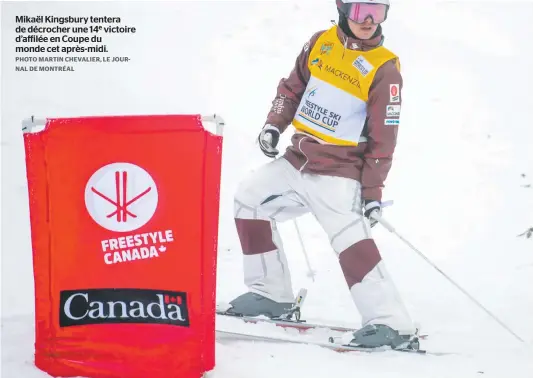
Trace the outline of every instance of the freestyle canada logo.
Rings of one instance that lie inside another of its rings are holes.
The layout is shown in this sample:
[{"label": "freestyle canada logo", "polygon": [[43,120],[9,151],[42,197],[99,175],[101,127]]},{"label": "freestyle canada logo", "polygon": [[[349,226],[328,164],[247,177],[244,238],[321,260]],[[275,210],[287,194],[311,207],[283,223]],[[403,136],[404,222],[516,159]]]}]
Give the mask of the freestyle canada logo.
[{"label": "freestyle canada logo", "polygon": [[85,290],[69,290],[60,292],[59,325],[63,327],[96,324],[124,323],[163,324],[189,327],[190,323],[187,302],[187,294],[183,292],[145,289],[89,289]]},{"label": "freestyle canada logo", "polygon": [[[128,163],[113,163],[100,168],[89,178],[85,190],[85,202],[87,210],[92,219],[102,227],[110,231],[121,232],[130,232],[136,230],[145,225],[151,220],[157,210],[158,198],[158,192],[156,183],[147,171],[136,165]],[[172,230],[168,229],[151,232],[146,232],[106,239],[101,241],[101,250],[106,264],[113,264],[158,257],[167,250],[166,244],[174,242]]]},{"label": "freestyle canada logo", "polygon": [[161,253],[165,253],[168,248],[164,245],[174,241],[173,237],[172,230],[166,230],[164,231],[152,232],[125,236],[121,237],[103,240],[101,242],[101,249],[103,253],[104,260],[106,264],[114,264],[143,259],[150,259],[155,257],[159,257]]},{"label": "freestyle canada logo", "polygon": [[131,231],[139,228],[146,224],[153,216],[157,207],[158,199],[158,193],[156,185],[151,176],[141,167],[128,163],[114,163],[105,166],[96,171],[89,179],[85,190],[85,201],[88,212],[96,223],[109,230],[123,232]]}]

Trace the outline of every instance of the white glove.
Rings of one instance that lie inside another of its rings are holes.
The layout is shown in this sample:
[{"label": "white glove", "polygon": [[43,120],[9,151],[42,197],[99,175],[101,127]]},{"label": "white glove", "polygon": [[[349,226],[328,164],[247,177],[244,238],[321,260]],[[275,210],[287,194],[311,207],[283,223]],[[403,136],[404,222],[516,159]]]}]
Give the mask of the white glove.
[{"label": "white glove", "polygon": [[268,124],[264,126],[264,127],[258,137],[258,142],[263,153],[268,157],[273,158],[278,155],[279,152],[276,147],[279,141],[280,135],[279,129],[273,125]]},{"label": "white glove", "polygon": [[374,226],[379,222],[370,216],[375,212],[377,212],[377,215],[381,216],[382,214],[382,207],[380,202],[375,200],[366,200],[365,202],[364,209],[365,207],[364,216],[369,219],[371,228],[372,227]]}]

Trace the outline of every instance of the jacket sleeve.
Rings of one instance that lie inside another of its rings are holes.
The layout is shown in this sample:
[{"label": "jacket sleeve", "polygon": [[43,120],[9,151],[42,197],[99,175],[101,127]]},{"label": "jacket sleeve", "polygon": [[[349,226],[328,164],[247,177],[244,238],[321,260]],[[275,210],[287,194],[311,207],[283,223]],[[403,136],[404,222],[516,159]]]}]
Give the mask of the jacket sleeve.
[{"label": "jacket sleeve", "polygon": [[310,40],[306,42],[298,56],[292,70],[287,78],[282,78],[278,84],[276,96],[272,102],[272,106],[267,116],[266,124],[277,126],[281,133],[284,132],[293,119],[310,77],[310,71],[308,65],[308,61],[311,50],[319,37],[324,31],[319,31],[312,36]]},{"label": "jacket sleeve", "polygon": [[[369,91],[369,96],[367,104],[367,147],[364,154],[364,160],[361,179],[363,200],[382,200],[382,192],[386,178],[392,165],[393,155],[396,145],[399,123],[399,113],[402,101],[401,92],[403,85],[403,79],[395,60],[386,63],[378,69]],[[394,106],[388,111],[389,106]]]}]

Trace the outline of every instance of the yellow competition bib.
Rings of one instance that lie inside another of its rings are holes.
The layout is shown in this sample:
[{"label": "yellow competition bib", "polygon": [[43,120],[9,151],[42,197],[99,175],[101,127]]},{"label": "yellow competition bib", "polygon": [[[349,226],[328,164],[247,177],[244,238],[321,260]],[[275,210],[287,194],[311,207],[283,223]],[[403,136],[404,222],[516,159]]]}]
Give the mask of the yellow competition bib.
[{"label": "yellow competition bib", "polygon": [[308,64],[311,76],[292,123],[295,128],[313,135],[329,143],[340,145],[358,145],[367,115],[368,92],[378,68],[386,62],[398,56],[381,46],[367,52],[345,49],[337,34],[337,27],[334,26],[320,36],[310,53]]}]

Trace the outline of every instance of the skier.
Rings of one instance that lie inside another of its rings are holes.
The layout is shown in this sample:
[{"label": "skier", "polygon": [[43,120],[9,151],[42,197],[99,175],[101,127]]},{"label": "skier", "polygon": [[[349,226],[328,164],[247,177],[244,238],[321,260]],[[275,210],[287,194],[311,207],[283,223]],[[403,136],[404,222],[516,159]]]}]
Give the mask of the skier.
[{"label": "skier", "polygon": [[279,152],[276,148],[281,135],[291,123],[296,131],[284,155],[268,163],[246,177],[237,190],[234,202],[234,218],[243,253],[244,279],[249,291],[231,301],[229,312],[236,315],[279,317],[293,305],[294,297],[287,260],[276,224],[312,212],[327,234],[332,247],[337,255],[353,300],[362,318],[362,328],[354,333],[351,344],[370,347],[389,346],[396,348],[405,347],[414,336],[415,327],[385,267],[371,233],[376,221],[369,215],[381,213],[382,190],[391,165],[396,142],[400,115],[402,79],[398,57],[383,46],[382,24],[386,19],[390,4],[388,0],[336,0],[340,21],[329,29],[316,32],[303,47],[288,78],[281,78],[273,104],[258,138],[259,145],[266,157],[275,158]]}]

